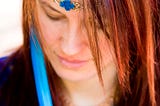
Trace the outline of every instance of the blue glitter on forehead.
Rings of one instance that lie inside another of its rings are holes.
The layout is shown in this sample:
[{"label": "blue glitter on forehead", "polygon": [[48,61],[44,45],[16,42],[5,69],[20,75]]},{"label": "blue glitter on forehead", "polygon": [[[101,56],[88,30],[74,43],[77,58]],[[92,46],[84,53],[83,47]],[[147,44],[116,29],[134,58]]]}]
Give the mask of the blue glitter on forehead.
[{"label": "blue glitter on forehead", "polygon": [[75,8],[75,7],[74,3],[69,0],[60,0],[60,4],[59,5],[64,8],[65,8],[66,11],[70,11],[70,10]]},{"label": "blue glitter on forehead", "polygon": [[69,0],[54,0],[59,6],[63,8],[67,11],[79,9],[81,8],[81,4],[78,2],[73,1]]}]

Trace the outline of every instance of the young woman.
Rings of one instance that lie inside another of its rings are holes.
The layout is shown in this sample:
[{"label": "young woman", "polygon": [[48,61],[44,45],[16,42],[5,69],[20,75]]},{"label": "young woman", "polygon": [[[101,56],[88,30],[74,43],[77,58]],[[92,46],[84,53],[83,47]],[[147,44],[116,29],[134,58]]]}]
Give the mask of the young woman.
[{"label": "young woman", "polygon": [[2,66],[0,74],[0,104],[6,106],[14,105],[17,106],[34,106],[38,105],[43,106],[126,106],[156,106],[160,105],[160,53],[160,25],[159,0],[77,0],[73,1],[67,0],[23,0],[23,24],[24,44],[20,49],[11,56],[1,59]]}]

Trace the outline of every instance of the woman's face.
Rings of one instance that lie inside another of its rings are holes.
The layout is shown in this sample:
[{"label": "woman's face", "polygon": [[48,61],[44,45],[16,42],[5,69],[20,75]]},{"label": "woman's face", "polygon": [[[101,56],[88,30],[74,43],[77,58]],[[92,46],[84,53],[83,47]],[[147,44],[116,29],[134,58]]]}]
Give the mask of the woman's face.
[{"label": "woman's face", "polygon": [[[37,4],[38,6],[38,19],[39,21],[42,34],[42,40],[46,42],[45,52],[48,58],[56,72],[58,76],[59,76],[63,79],[69,80],[72,81],[78,81],[88,79],[96,75],[97,75],[96,67],[94,63],[93,56],[92,56],[87,36],[87,33],[86,28],[84,22],[85,17],[83,17],[83,10],[77,10],[65,11],[65,9],[60,7],[60,6],[51,0],[38,0]],[[100,40],[99,45],[101,50],[102,56],[102,60],[104,64],[102,64],[104,71],[108,71],[108,74],[112,73],[110,69],[114,67],[113,57],[111,54],[112,49],[111,45],[109,41],[104,39],[104,35],[102,31],[98,28],[98,35],[96,36],[100,36]]]}]

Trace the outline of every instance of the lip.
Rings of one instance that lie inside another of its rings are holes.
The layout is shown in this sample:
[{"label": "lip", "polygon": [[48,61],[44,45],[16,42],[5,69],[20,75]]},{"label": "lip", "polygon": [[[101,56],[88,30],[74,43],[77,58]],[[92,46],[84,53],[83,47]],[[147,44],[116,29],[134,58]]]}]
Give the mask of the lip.
[{"label": "lip", "polygon": [[65,66],[69,68],[78,68],[84,66],[88,61],[89,63],[89,60],[85,60],[75,59],[71,59],[60,56],[58,56],[59,59],[61,63]]}]

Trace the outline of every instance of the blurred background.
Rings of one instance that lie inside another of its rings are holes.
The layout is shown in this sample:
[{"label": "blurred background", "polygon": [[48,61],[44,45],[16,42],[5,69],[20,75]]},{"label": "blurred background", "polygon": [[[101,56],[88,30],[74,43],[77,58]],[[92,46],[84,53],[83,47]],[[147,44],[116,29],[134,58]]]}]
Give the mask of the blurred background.
[{"label": "blurred background", "polygon": [[21,14],[22,0],[0,0],[0,57],[1,57],[9,55],[16,50],[22,45],[23,41],[22,35],[21,20]]}]

